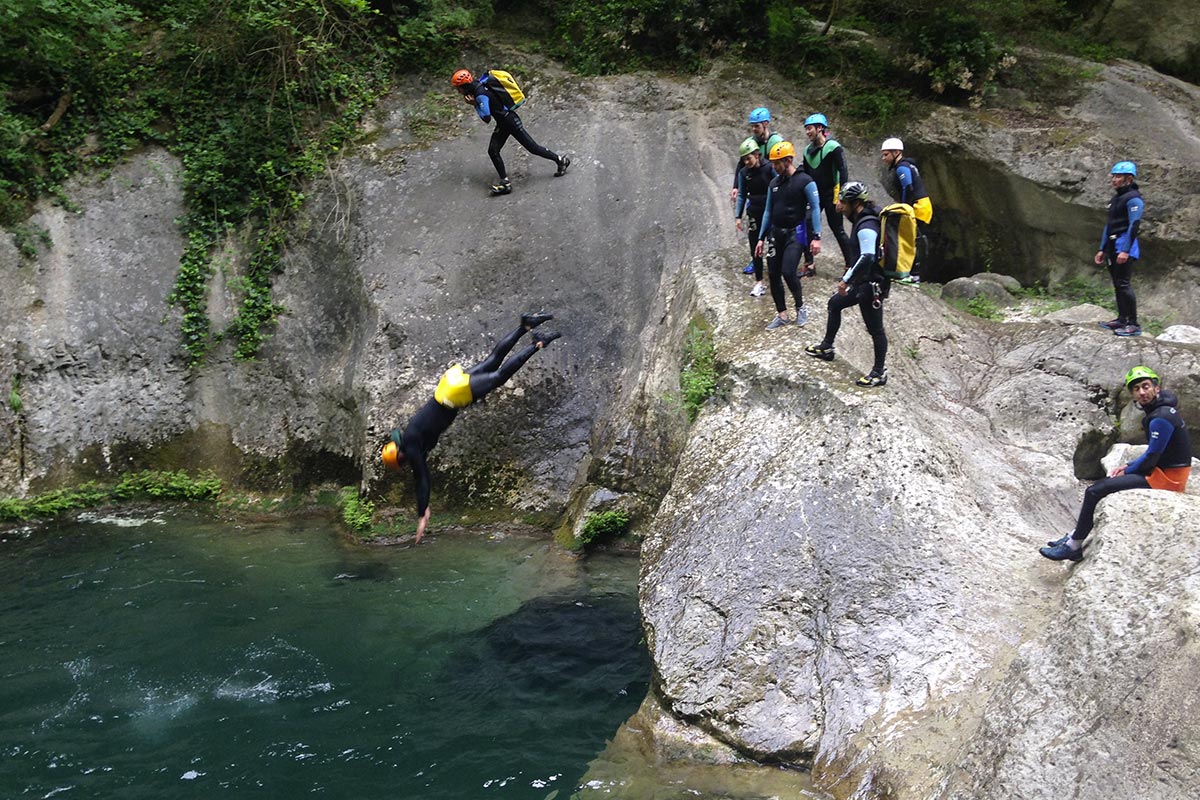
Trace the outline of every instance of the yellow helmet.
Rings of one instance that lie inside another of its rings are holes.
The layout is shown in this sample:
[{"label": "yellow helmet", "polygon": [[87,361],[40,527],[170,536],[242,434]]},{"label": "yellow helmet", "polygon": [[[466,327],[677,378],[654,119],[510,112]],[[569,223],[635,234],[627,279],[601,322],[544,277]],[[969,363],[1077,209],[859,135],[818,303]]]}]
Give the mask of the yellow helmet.
[{"label": "yellow helmet", "polygon": [[796,156],[793,144],[787,141],[783,141],[775,144],[770,150],[768,156],[769,160],[774,161]]}]

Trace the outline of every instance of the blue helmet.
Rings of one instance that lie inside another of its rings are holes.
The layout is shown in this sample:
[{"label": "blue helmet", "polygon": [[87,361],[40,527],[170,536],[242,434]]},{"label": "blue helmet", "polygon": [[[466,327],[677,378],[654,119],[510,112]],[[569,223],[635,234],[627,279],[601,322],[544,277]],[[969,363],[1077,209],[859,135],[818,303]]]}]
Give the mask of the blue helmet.
[{"label": "blue helmet", "polygon": [[803,124],[806,127],[810,125],[819,125],[828,127],[828,121],[825,115],[820,113],[815,113],[808,116],[805,120]]},{"label": "blue helmet", "polygon": [[769,110],[765,107],[758,107],[751,111],[748,118],[748,124],[763,123],[770,122],[771,118]]},{"label": "blue helmet", "polygon": [[1136,165],[1130,161],[1122,161],[1115,164],[1112,168],[1110,174],[1116,175],[1121,174],[1127,174],[1136,177],[1137,173]]}]

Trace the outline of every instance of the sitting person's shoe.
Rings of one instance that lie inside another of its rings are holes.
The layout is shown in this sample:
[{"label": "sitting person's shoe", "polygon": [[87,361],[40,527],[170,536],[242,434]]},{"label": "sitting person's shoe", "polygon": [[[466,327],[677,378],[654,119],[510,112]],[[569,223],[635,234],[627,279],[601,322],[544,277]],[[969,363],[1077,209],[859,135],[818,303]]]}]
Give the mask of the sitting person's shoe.
[{"label": "sitting person's shoe", "polygon": [[536,345],[545,346],[551,342],[561,337],[562,333],[552,331],[542,332],[538,331],[533,333],[531,337]]},{"label": "sitting person's shoe", "polygon": [[1066,534],[1055,540],[1047,542],[1047,547],[1054,547],[1065,544],[1069,538],[1071,534]]},{"label": "sitting person's shoe", "polygon": [[532,329],[554,318],[553,314],[541,312],[526,312],[521,315],[521,324],[528,329]]},{"label": "sitting person's shoe", "polygon": [[1114,330],[1114,335],[1121,337],[1134,337],[1142,335],[1142,329],[1136,325],[1131,324]]},{"label": "sitting person's shoe", "polygon": [[1074,550],[1065,542],[1051,547],[1044,547],[1039,549],[1039,553],[1046,558],[1055,561],[1060,561],[1069,560],[1075,562],[1081,561],[1083,554],[1082,548]]},{"label": "sitting person's shoe", "polygon": [[835,357],[835,350],[833,346],[827,346],[823,344],[811,345],[805,348],[805,352],[811,356],[827,361],[833,361]]},{"label": "sitting person's shoe", "polygon": [[566,173],[571,163],[570,156],[564,155],[558,163],[558,168],[554,175],[556,177],[560,177]]},{"label": "sitting person's shoe", "polygon": [[867,374],[859,378],[855,381],[856,385],[866,387],[876,387],[886,385],[888,378],[886,368],[883,371],[878,373],[874,370]]}]

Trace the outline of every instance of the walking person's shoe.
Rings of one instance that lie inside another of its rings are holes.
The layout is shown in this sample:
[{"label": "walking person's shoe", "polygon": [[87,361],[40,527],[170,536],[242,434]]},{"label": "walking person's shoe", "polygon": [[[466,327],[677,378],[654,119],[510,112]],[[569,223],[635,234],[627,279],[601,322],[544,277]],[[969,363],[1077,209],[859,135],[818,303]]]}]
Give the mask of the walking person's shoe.
[{"label": "walking person's shoe", "polygon": [[855,381],[856,385],[866,387],[877,387],[886,385],[888,378],[886,368],[880,372],[873,370],[866,375],[859,378]]},{"label": "walking person's shoe", "polygon": [[567,171],[571,163],[570,157],[564,154],[558,162],[558,168],[553,177],[559,177],[564,175]]},{"label": "walking person's shoe", "polygon": [[773,330],[784,326],[788,324],[788,320],[778,315],[766,326],[766,330]]},{"label": "walking person's shoe", "polygon": [[1142,330],[1139,325],[1130,324],[1113,331],[1116,336],[1123,337],[1134,337],[1142,335]]},{"label": "walking person's shoe", "polygon": [[797,309],[796,326],[802,326],[806,324],[808,320],[808,309],[807,305],[802,305]]},{"label": "walking person's shoe", "polygon": [[764,295],[766,290],[764,285],[760,282],[755,284],[755,286],[751,290],[749,294],[753,297],[760,297]]},{"label": "walking person's shoe", "polygon": [[1073,562],[1077,562],[1081,560],[1083,556],[1082,548],[1074,550],[1070,547],[1068,543],[1064,542],[1053,546],[1044,547],[1039,549],[1039,553],[1046,558],[1055,561],[1061,561],[1068,560]]},{"label": "walking person's shoe", "polygon": [[828,346],[821,342],[820,344],[807,346],[804,351],[809,355],[827,361],[833,361],[835,357],[835,350],[833,346]]},{"label": "walking person's shoe", "polygon": [[490,188],[490,192],[492,196],[505,195],[511,193],[513,190],[512,185],[510,180],[506,178],[494,184]]},{"label": "walking person's shoe", "polygon": [[1118,318],[1107,322],[1098,322],[1097,324],[1101,327],[1111,331],[1115,331],[1126,326],[1126,322]]},{"label": "walking person's shoe", "polygon": [[550,313],[540,312],[526,312],[521,315],[521,322],[524,327],[530,330],[544,323],[553,319],[554,315]]}]

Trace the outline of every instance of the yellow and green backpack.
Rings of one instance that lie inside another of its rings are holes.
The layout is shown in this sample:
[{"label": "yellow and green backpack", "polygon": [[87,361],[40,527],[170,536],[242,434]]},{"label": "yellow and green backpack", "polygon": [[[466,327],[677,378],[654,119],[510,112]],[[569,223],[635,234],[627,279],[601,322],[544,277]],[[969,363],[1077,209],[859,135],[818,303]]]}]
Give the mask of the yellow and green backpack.
[{"label": "yellow and green backpack", "polygon": [[508,71],[493,69],[485,73],[508,97],[510,102],[504,103],[507,109],[516,109],[525,102],[526,96],[513,76]]}]

